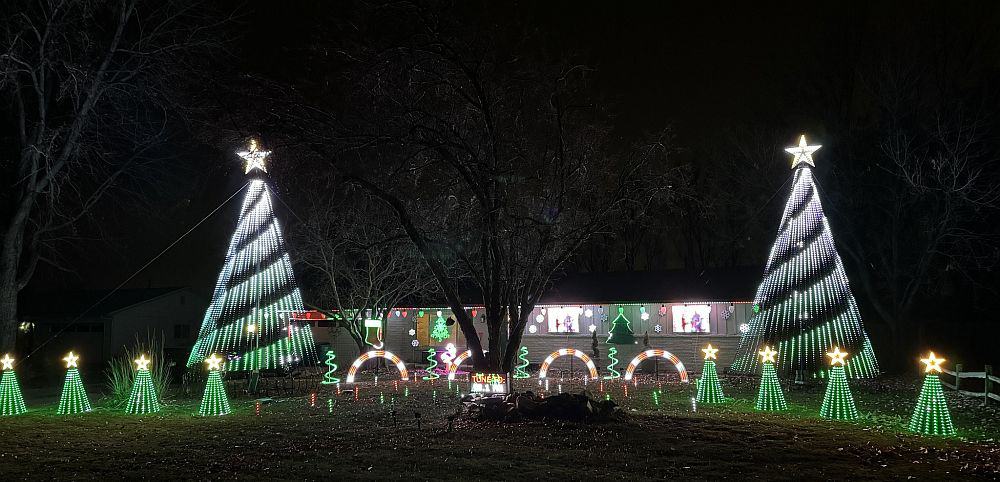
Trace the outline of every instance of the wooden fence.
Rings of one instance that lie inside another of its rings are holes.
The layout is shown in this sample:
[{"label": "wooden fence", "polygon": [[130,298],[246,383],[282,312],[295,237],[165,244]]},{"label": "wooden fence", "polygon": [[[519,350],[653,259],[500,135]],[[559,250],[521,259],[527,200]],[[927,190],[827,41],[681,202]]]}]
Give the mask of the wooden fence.
[{"label": "wooden fence", "polygon": [[[991,365],[985,365],[984,371],[972,372],[963,371],[962,364],[956,364],[954,370],[943,369],[944,373],[953,377],[954,382],[950,383],[946,380],[942,378],[941,382],[944,387],[952,389],[962,394],[970,396],[983,398],[983,403],[988,404],[990,399],[1000,402],[1000,395],[993,393],[994,387],[1000,386],[1000,377],[993,375],[993,371]],[[984,383],[982,392],[978,392],[961,389],[962,379],[982,379]]]}]

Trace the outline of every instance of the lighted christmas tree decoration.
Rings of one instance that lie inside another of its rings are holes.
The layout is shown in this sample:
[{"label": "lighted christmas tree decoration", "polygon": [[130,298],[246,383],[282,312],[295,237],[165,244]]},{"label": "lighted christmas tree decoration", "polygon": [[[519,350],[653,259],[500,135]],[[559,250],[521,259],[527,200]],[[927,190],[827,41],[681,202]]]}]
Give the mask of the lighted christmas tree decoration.
[{"label": "lighted christmas tree decoration", "polygon": [[334,361],[336,357],[332,349],[326,352],[326,359],[324,363],[327,367],[327,371],[324,373],[324,377],[321,383],[325,385],[338,384],[340,383],[340,379],[334,376],[338,366]]},{"label": "lighted christmas tree decoration", "polygon": [[715,361],[719,350],[713,347],[710,343],[706,348],[702,349],[705,359],[702,372],[702,376],[697,382],[697,394],[696,398],[698,403],[711,404],[723,403],[725,400],[720,381],[718,377]]},{"label": "lighted christmas tree decoration", "polygon": [[825,353],[830,346],[838,346],[854,354],[844,368],[847,375],[856,378],[868,378],[878,375],[878,365],[835,244],[829,223],[824,213],[813,171],[815,164],[812,156],[821,146],[810,146],[802,135],[797,146],[785,150],[792,155],[793,183],[763,275],[754,300],[753,313],[742,336],[737,354],[731,368],[734,373],[751,374],[762,368],[754,353],[761,345],[775,345],[780,355],[773,368],[784,374],[796,373],[815,376],[826,370]]},{"label": "lighted christmas tree decoration", "polygon": [[223,359],[214,354],[204,360],[208,365],[209,374],[200,408],[198,414],[204,416],[219,416],[229,414],[231,410],[230,404],[226,393],[225,386],[221,378],[220,371]]},{"label": "lighted christmas tree decoration", "polygon": [[613,347],[609,347],[608,354],[608,358],[611,362],[607,367],[609,375],[602,377],[605,379],[616,379],[621,377],[621,374],[614,368],[619,362],[616,356],[618,351],[616,347],[612,346]]},{"label": "lighted christmas tree decoration", "polygon": [[78,362],[79,358],[72,351],[63,359],[66,363],[67,367],[67,371],[56,414],[63,415],[75,414],[92,411],[91,405],[80,376],[78,369]]},{"label": "lighted christmas tree decoration", "polygon": [[0,416],[10,416],[23,414],[27,410],[14,368],[14,360],[9,354],[5,354],[0,361],[3,371],[2,378],[0,378]]},{"label": "lighted christmas tree decoration", "polygon": [[227,253],[199,333],[187,363],[188,368],[199,364],[211,353],[234,354],[225,365],[226,371],[272,369],[291,363],[318,364],[315,346],[309,323],[292,320],[291,313],[304,311],[304,305],[294,275],[279,223],[275,216],[271,193],[266,180],[265,161],[271,152],[262,150],[252,141],[249,150],[237,153],[246,163],[245,171],[249,179],[236,227],[229,244]]},{"label": "lighted christmas tree decoration", "polygon": [[519,364],[515,368],[515,372],[512,378],[519,379],[529,378],[530,374],[525,370],[531,362],[527,359],[528,351],[527,346],[521,346],[518,354]]},{"label": "lighted christmas tree decoration", "polygon": [[430,337],[440,342],[450,337],[450,333],[445,320],[441,311],[437,311],[437,317],[430,335]]},{"label": "lighted christmas tree decoration", "polygon": [[855,405],[852,393],[849,387],[844,367],[847,353],[840,351],[840,347],[834,347],[834,351],[826,353],[831,359],[831,366],[826,390],[820,412],[822,418],[835,420],[852,421],[858,419],[858,412]]},{"label": "lighted christmas tree decoration", "polygon": [[760,411],[782,411],[788,408],[774,367],[775,357],[778,353],[769,346],[766,346],[759,354],[761,358],[762,370],[761,382],[755,408]]},{"label": "lighted christmas tree decoration", "polygon": [[428,375],[423,377],[423,380],[434,380],[439,378],[441,376],[434,371],[438,364],[437,357],[436,358],[437,353],[435,349],[431,348],[426,351],[428,355],[426,359],[429,363],[426,369]]},{"label": "lighted christmas tree decoration", "polygon": [[609,331],[609,337],[606,342],[610,344],[634,344],[634,335],[632,331],[630,322],[624,315],[624,306],[618,306],[618,316],[612,321],[612,325]]},{"label": "lighted christmas tree decoration", "polygon": [[951,419],[950,413],[946,403],[938,374],[942,372],[940,364],[946,360],[937,356],[931,351],[928,357],[920,360],[925,366],[925,377],[919,397],[908,427],[911,432],[927,435],[942,436],[953,436],[957,434]]},{"label": "lighted christmas tree decoration", "polygon": [[147,359],[144,354],[134,361],[136,365],[136,371],[130,396],[126,408],[126,413],[131,414],[146,414],[158,412],[160,407],[156,390],[152,380],[148,366],[151,360]]}]

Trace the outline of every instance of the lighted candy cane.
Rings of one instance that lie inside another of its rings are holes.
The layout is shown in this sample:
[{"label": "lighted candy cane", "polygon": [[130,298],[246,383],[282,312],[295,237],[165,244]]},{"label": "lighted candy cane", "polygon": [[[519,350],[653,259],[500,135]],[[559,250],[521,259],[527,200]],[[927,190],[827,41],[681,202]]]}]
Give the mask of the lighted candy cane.
[{"label": "lighted candy cane", "polygon": [[592,360],[582,351],[571,348],[565,348],[556,351],[549,355],[543,362],[540,368],[538,377],[541,379],[545,379],[549,365],[556,359],[563,356],[571,355],[579,359],[585,363],[590,373],[590,377],[597,378],[598,374],[596,367]]},{"label": "lighted candy cane", "polygon": [[367,352],[359,356],[352,364],[348,372],[346,383],[354,383],[355,378],[357,371],[362,365],[365,362],[372,358],[383,358],[393,362],[400,373],[401,379],[405,381],[409,379],[408,372],[404,363],[399,357],[390,352],[381,350]]},{"label": "lighted candy cane", "polygon": [[628,381],[632,380],[635,370],[641,362],[651,357],[657,357],[666,359],[674,364],[680,376],[681,382],[687,383],[689,381],[687,372],[682,362],[675,356],[666,350],[658,349],[650,349],[644,351],[635,357],[629,364],[623,380]]}]

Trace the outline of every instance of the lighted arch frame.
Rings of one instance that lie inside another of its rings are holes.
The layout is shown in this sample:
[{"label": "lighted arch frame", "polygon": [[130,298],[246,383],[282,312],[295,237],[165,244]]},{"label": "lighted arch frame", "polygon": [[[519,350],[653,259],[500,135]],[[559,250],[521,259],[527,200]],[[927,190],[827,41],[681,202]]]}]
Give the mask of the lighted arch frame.
[{"label": "lighted arch frame", "polygon": [[471,350],[467,350],[457,356],[453,359],[449,368],[448,375],[448,380],[455,380],[459,365],[467,359],[471,357],[472,353]]},{"label": "lighted arch frame", "polygon": [[538,378],[542,379],[546,378],[546,373],[550,364],[556,359],[567,355],[571,355],[579,359],[584,362],[589,370],[591,378],[598,378],[599,375],[595,365],[591,359],[582,351],[571,348],[563,348],[552,353],[545,359],[540,367]]},{"label": "lighted arch frame", "polygon": [[676,356],[665,350],[659,349],[650,349],[644,351],[635,357],[629,364],[623,379],[627,381],[632,379],[635,371],[641,362],[651,357],[657,357],[666,359],[673,363],[679,374],[682,383],[689,383],[688,374],[682,362]]},{"label": "lighted arch frame", "polygon": [[404,362],[397,356],[390,352],[381,350],[377,350],[367,352],[359,356],[352,364],[347,374],[346,383],[353,383],[358,369],[367,361],[373,358],[384,358],[394,363],[399,372],[403,381],[407,381],[409,378],[407,369]]}]

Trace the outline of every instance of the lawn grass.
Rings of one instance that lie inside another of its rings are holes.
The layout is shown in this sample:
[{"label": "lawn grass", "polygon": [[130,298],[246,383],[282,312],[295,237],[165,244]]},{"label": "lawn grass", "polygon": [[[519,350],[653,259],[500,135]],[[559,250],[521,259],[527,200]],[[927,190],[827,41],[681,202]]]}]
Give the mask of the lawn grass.
[{"label": "lawn grass", "polygon": [[[117,409],[101,408],[79,416],[57,416],[54,405],[34,408],[22,416],[0,418],[0,472],[3,480],[50,478],[133,478],[192,479],[221,478],[302,479],[337,478],[444,479],[448,480],[549,478],[592,479],[634,479],[680,477],[685,479],[750,478],[785,479],[964,478],[997,476],[999,451],[993,439],[999,434],[996,409],[947,393],[960,437],[948,439],[919,437],[906,433],[905,426],[917,395],[918,380],[851,381],[862,419],[854,423],[827,422],[818,418],[823,386],[785,387],[791,410],[777,415],[754,412],[755,380],[724,378],[723,386],[732,401],[720,406],[692,406],[693,384],[643,382],[630,388],[626,399],[621,382],[604,382],[605,394],[620,402],[627,415],[622,422],[594,424],[548,421],[502,424],[457,418],[449,431],[448,417],[461,406],[444,381],[411,383],[408,397],[387,382],[362,384],[357,402],[348,390],[337,396],[332,386],[322,387],[312,408],[306,395],[263,404],[260,417],[254,414],[254,400],[233,398],[234,414],[217,418],[198,417],[198,399],[171,400],[159,414],[129,417]],[[583,381],[551,379],[548,392],[581,390]],[[517,380],[518,389],[538,389],[537,380]],[[589,383],[586,388],[601,398],[600,384]],[[651,390],[660,390],[659,404],[654,403]],[[330,412],[327,408],[329,398],[337,403]],[[419,430],[414,413],[421,413]]]}]

